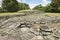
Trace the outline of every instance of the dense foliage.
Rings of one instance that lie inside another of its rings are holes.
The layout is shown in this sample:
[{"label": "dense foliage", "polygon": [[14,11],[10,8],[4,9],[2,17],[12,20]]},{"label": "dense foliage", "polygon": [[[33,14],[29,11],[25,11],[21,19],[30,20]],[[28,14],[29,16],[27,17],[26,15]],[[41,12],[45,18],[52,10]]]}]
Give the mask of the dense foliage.
[{"label": "dense foliage", "polygon": [[17,0],[3,0],[2,7],[5,11],[14,12],[19,10],[18,4]]},{"label": "dense foliage", "polygon": [[19,10],[23,10],[30,9],[29,5],[25,3],[19,3]]},{"label": "dense foliage", "polygon": [[29,5],[25,3],[20,3],[16,1],[18,0],[3,0],[2,4],[2,8],[0,10],[2,11],[3,8],[3,12],[15,12],[21,10],[30,9]]},{"label": "dense foliage", "polygon": [[43,11],[43,7],[40,3],[40,5],[38,5],[32,9],[37,10]]},{"label": "dense foliage", "polygon": [[52,0],[50,4],[46,5],[45,7],[40,5],[38,5],[32,9],[41,10],[47,12],[60,12],[60,0]]},{"label": "dense foliage", "polygon": [[[3,0],[2,5],[1,9],[0,7],[0,12],[15,12],[19,10],[23,10],[30,9],[29,5],[25,3],[20,3],[16,1],[18,0]],[[45,6],[40,5],[42,4],[36,6],[32,9],[37,10],[38,10],[46,12],[60,12],[60,0],[52,0],[51,3]]]},{"label": "dense foliage", "polygon": [[3,11],[3,10],[0,6],[0,13],[4,12]]},{"label": "dense foliage", "polygon": [[51,11],[54,12],[60,12],[60,0],[52,0],[51,5],[50,3],[51,9]]},{"label": "dense foliage", "polygon": [[2,4],[2,7],[5,11],[12,12],[18,11],[19,7],[18,9],[18,4],[17,0],[4,0]]}]

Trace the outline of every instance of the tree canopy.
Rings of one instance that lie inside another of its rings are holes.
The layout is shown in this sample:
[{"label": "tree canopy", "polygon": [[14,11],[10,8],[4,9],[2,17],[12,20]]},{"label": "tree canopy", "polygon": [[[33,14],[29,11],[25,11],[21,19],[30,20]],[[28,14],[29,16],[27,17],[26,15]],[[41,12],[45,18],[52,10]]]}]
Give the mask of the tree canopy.
[{"label": "tree canopy", "polygon": [[[15,12],[19,10],[23,10],[30,9],[29,5],[25,3],[20,3],[16,1],[18,0],[3,0],[2,5],[2,9],[0,9],[1,10],[7,11],[10,12]],[[60,0],[52,0],[51,3],[45,6],[40,5],[42,4],[36,6],[32,9],[37,10],[48,12],[60,12]]]},{"label": "tree canopy", "polygon": [[38,5],[32,9],[34,9],[41,10],[47,12],[60,12],[60,0],[52,0],[50,4],[48,4],[44,7],[45,6]]},{"label": "tree canopy", "polygon": [[60,0],[52,0],[51,5],[50,3],[51,9],[51,11],[54,12],[60,12]]},{"label": "tree canopy", "polygon": [[12,12],[14,12],[19,10],[19,8],[17,0],[3,0],[2,4],[2,8],[7,11]]},{"label": "tree canopy", "polygon": [[19,3],[19,10],[23,10],[30,9],[29,5],[25,3]]},{"label": "tree canopy", "polygon": [[38,5],[33,8],[34,10],[38,10],[43,11],[44,9],[44,8],[41,4],[39,5]]}]

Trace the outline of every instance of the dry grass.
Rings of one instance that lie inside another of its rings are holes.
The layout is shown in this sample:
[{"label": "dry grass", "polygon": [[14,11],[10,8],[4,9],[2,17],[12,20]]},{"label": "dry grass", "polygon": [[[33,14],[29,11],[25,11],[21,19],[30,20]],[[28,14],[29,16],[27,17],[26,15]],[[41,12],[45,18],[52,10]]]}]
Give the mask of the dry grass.
[{"label": "dry grass", "polygon": [[23,14],[25,13],[20,13],[17,12],[13,13],[0,13],[0,16],[8,16],[19,15]]},{"label": "dry grass", "polygon": [[[24,13],[28,11],[33,12],[33,10],[23,10],[21,11],[20,11],[12,13],[0,13],[0,16],[5,16],[16,15],[24,14],[26,14]],[[43,15],[55,16],[60,16],[60,13],[44,13]]]},{"label": "dry grass", "polygon": [[60,13],[46,13],[44,14],[43,15],[55,16],[60,16]]}]

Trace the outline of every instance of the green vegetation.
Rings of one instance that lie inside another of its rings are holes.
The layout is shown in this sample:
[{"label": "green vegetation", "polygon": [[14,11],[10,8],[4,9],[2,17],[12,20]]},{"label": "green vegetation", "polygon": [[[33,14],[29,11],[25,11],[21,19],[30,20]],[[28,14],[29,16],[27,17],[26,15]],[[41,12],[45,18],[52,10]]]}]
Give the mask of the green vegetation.
[{"label": "green vegetation", "polygon": [[52,0],[51,5],[50,3],[51,8],[51,12],[60,12],[60,0]]},{"label": "green vegetation", "polygon": [[45,10],[45,6],[44,8],[41,4],[39,5],[37,5],[37,6],[33,8],[33,10],[37,10],[44,11]]},{"label": "green vegetation", "polygon": [[[16,1],[18,0],[3,0],[2,5],[2,7],[0,7],[0,13],[5,12],[3,13],[8,12],[8,13],[11,12],[15,12],[19,11],[20,12],[22,10],[29,10],[30,8],[28,4],[24,3],[20,3]],[[45,12],[49,12],[60,13],[60,0],[51,0],[51,3],[47,4],[49,5],[43,6],[41,4],[34,7],[33,10],[37,10]],[[31,11],[32,10],[30,10],[30,11]]]},{"label": "green vegetation", "polygon": [[[12,12],[4,13],[0,13],[0,16],[10,16],[19,15],[23,14],[22,15],[26,14],[24,13],[29,11],[32,12],[35,10],[23,10],[16,12]],[[44,15],[55,16],[60,16],[60,13],[43,13],[45,14],[41,14]]]},{"label": "green vegetation", "polygon": [[33,12],[33,10],[20,10],[22,11],[14,12],[10,12],[4,13],[0,13],[0,16],[9,16],[18,15],[22,15],[20,14],[24,15],[25,13],[26,12],[31,11],[29,12]]},{"label": "green vegetation", "polygon": [[17,0],[3,0],[2,7],[4,10],[5,11],[11,12],[15,12],[19,10],[19,8]]},{"label": "green vegetation", "polygon": [[18,13],[21,13],[32,12],[33,14],[34,10],[20,10],[22,11],[18,11]]},{"label": "green vegetation", "polygon": [[16,12],[12,13],[8,12],[10,13],[0,13],[0,16],[9,16],[18,15],[22,15],[20,14],[24,15],[26,13],[20,13]]},{"label": "green vegetation", "polygon": [[30,9],[28,4],[24,3],[19,3],[19,10],[26,10]]},{"label": "green vegetation", "polygon": [[40,5],[42,4],[36,6],[36,7],[33,8],[33,9],[45,11],[43,12],[58,12],[56,13],[60,12],[60,0],[52,0],[52,2],[44,7],[45,6]]},{"label": "green vegetation", "polygon": [[16,1],[18,0],[3,0],[2,5],[2,7],[0,9],[0,13],[3,12],[18,12],[16,11],[23,10],[30,9],[29,5],[25,3],[20,3]]},{"label": "green vegetation", "polygon": [[59,16],[60,18],[60,13],[44,13],[43,15],[55,16]]}]

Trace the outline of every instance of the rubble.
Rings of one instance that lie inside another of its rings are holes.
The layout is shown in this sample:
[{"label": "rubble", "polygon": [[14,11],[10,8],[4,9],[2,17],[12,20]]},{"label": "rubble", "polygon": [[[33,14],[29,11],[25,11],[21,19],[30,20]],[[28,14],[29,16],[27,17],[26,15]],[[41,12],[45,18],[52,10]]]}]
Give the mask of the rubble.
[{"label": "rubble", "polygon": [[[47,15],[43,16],[41,12],[41,15],[39,11],[37,13],[36,11],[32,13],[32,12],[27,12],[25,15],[21,16],[19,14],[18,18],[17,16],[12,17],[10,16],[9,18],[3,17],[5,18],[1,18],[0,23],[0,40],[60,40],[60,17],[56,17]],[[29,14],[31,13],[31,15]],[[58,30],[57,31],[57,29],[58,29]]]}]

